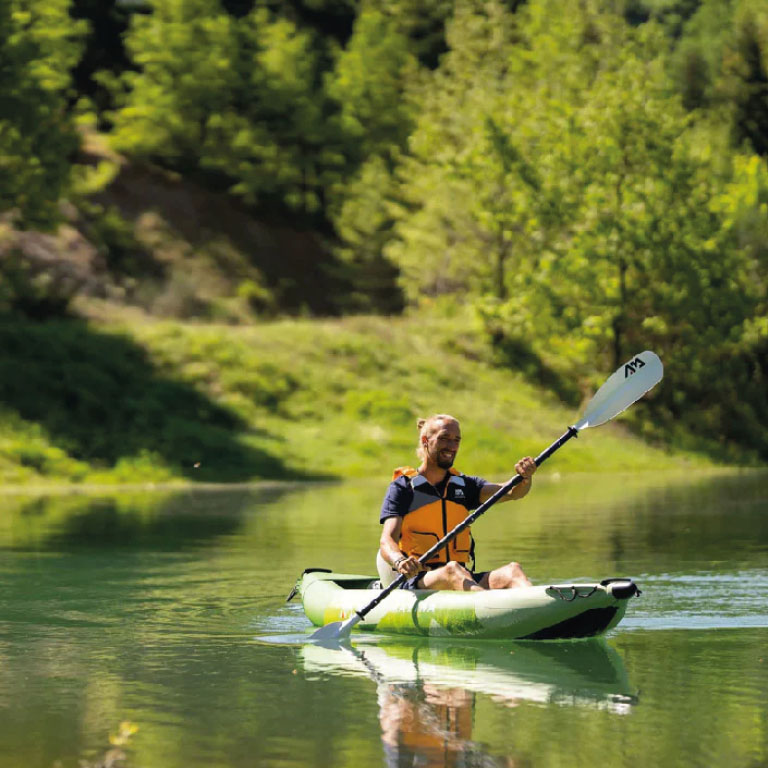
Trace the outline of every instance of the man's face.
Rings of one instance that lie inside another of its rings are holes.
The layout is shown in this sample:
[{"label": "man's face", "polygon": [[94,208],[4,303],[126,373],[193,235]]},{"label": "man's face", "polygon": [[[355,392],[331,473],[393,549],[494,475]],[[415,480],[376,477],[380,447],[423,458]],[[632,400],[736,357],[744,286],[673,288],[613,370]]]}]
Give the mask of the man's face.
[{"label": "man's face", "polygon": [[458,423],[453,421],[446,421],[439,424],[440,428],[428,438],[426,447],[428,456],[442,469],[450,469],[453,465],[457,453],[460,445],[461,437],[461,431]]}]

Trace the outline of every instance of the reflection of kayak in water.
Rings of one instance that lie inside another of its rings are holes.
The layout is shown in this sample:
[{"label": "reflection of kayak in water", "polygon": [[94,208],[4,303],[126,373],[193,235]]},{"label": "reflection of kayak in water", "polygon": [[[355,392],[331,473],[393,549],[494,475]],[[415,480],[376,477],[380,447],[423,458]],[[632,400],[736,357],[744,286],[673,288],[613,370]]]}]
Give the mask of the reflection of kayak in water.
[{"label": "reflection of kayak in water", "polygon": [[495,644],[436,644],[423,640],[398,640],[397,642],[343,646],[333,648],[309,644],[300,650],[306,672],[366,676],[381,684],[409,687],[427,685],[441,689],[457,689],[487,695],[495,701],[510,706],[525,702],[582,706],[608,709],[621,714],[628,712],[635,699],[620,655],[600,639],[581,643],[533,644],[520,642],[512,646]]},{"label": "reflection of kayak in water", "polygon": [[[360,630],[384,632],[389,634],[501,639],[564,639],[596,636],[616,626],[624,615],[629,598],[639,592],[632,580],[622,579],[591,583],[569,583],[526,587],[504,590],[464,591],[394,590],[357,625]],[[310,569],[302,575],[297,586],[307,617],[317,626],[345,620],[370,603],[378,593],[370,587],[375,581],[369,576],[338,574]]]}]

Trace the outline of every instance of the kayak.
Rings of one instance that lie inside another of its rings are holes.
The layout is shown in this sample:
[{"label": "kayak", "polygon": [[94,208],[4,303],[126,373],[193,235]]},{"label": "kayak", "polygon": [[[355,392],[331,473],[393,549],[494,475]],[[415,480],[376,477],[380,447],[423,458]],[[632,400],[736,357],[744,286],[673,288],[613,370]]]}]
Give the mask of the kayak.
[{"label": "kayak", "polygon": [[[629,599],[641,592],[632,580],[623,578],[591,582],[572,582],[499,590],[469,591],[439,590],[394,590],[356,625],[358,630],[400,635],[494,639],[553,640],[595,637],[615,627],[624,616]],[[293,592],[300,595],[306,616],[316,627],[345,620],[369,604],[379,592],[377,579],[364,575],[334,573],[325,569],[305,569]]]},{"label": "kayak", "polygon": [[495,702],[513,707],[524,701],[536,703],[606,709],[618,714],[628,714],[638,699],[636,689],[631,685],[620,654],[599,638],[576,643],[519,643],[512,654],[506,644],[488,642],[434,643],[428,638],[387,637],[373,643],[343,644],[333,647],[311,643],[304,645],[299,652],[305,671],[311,675],[321,674],[366,677],[382,686],[393,686],[400,693],[408,689],[423,689],[424,685],[444,690],[459,689],[492,697]]}]

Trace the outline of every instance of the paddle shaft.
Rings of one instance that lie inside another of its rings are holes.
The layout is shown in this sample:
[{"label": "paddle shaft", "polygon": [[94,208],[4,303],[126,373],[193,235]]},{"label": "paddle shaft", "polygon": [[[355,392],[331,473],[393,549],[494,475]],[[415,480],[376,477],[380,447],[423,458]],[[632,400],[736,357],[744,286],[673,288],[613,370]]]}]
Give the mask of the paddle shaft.
[{"label": "paddle shaft", "polygon": [[[460,533],[472,524],[494,504],[522,482],[523,478],[519,473],[502,486],[487,500],[472,512],[426,552],[417,559],[419,563],[424,564],[449,543]],[[389,586],[384,589],[367,605],[356,612],[357,616],[362,619],[393,591],[398,588],[407,578],[405,574],[400,574]],[[534,459],[537,468],[539,466],[570,439],[578,435],[578,430],[574,427],[570,427],[563,435]]]}]

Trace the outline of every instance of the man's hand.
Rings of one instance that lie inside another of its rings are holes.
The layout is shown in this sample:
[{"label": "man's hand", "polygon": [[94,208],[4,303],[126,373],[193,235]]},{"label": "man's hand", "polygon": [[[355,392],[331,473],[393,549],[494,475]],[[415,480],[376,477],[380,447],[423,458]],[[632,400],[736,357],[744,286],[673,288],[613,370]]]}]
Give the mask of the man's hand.
[{"label": "man's hand", "polygon": [[532,476],[536,471],[537,467],[534,460],[530,457],[524,457],[515,464],[515,472],[524,479],[520,483],[507,494],[507,498],[517,500],[522,498],[527,495],[532,486]]},{"label": "man's hand", "polygon": [[421,572],[422,567],[417,558],[413,556],[408,557],[402,557],[392,566],[398,573],[403,574],[409,579],[413,578]]},{"label": "man's hand", "polygon": [[535,462],[531,457],[525,457],[515,464],[515,471],[524,478],[524,481],[530,481],[530,480],[537,469]]}]

